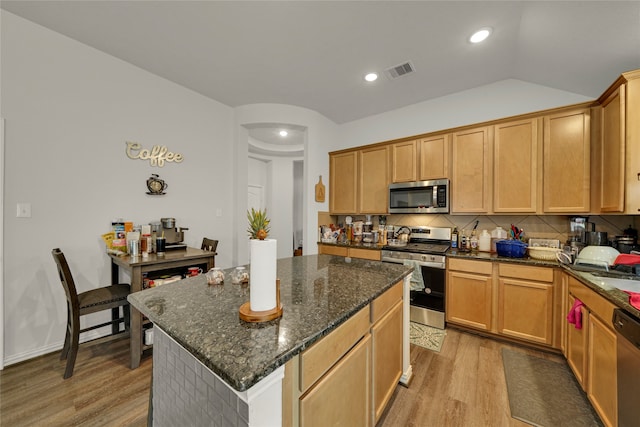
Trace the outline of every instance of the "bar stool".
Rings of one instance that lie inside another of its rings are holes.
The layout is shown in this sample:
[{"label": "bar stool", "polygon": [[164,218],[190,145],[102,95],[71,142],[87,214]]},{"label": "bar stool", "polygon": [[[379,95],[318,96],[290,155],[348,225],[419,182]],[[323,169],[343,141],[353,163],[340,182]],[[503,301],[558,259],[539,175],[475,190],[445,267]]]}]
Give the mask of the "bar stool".
[{"label": "bar stool", "polygon": [[202,241],[201,249],[204,250],[216,253],[217,246],[218,244],[218,240],[215,240],[204,237]]},{"label": "bar stool", "polygon": [[[106,341],[130,334],[130,308],[126,297],[130,292],[130,284],[118,284],[94,289],[78,294],[73,278],[64,254],[60,249],[56,248],[51,251],[57,267],[62,285],[64,289],[67,301],[67,325],[64,344],[61,355],[60,360],[67,360],[64,379],[70,378],[73,374],[79,343],[79,337],[81,333],[103,327],[112,324],[112,333],[98,340]],[[112,321],[80,329],[80,317],[86,315],[110,309],[112,310]],[[124,323],[125,331],[119,331],[119,323]],[[123,316],[119,317],[119,307],[122,307]]]}]

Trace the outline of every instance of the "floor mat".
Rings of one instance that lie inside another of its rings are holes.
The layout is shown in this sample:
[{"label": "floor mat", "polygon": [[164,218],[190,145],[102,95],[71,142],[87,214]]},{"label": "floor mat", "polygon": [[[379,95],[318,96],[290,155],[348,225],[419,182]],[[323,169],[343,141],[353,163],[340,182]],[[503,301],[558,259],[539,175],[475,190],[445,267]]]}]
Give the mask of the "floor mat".
[{"label": "floor mat", "polygon": [[431,327],[414,322],[410,322],[410,341],[411,343],[439,353],[446,335],[446,331],[441,329]]},{"label": "floor mat", "polygon": [[502,355],[510,408],[512,417],[532,425],[545,427],[560,426],[566,427],[601,426],[602,424],[575,379],[567,364],[563,362],[556,362],[508,349],[502,349]]}]

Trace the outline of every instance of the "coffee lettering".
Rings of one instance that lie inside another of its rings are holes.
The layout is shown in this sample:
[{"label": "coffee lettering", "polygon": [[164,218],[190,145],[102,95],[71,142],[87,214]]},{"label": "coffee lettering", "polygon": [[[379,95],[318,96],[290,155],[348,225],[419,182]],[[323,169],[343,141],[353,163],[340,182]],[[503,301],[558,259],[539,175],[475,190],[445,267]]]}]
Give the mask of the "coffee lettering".
[{"label": "coffee lettering", "polygon": [[133,160],[148,160],[151,166],[163,167],[166,162],[172,162],[179,163],[183,161],[183,157],[182,154],[170,152],[166,146],[155,145],[150,149],[142,148],[140,144],[136,142],[132,142],[126,141],[126,153],[127,157]]}]

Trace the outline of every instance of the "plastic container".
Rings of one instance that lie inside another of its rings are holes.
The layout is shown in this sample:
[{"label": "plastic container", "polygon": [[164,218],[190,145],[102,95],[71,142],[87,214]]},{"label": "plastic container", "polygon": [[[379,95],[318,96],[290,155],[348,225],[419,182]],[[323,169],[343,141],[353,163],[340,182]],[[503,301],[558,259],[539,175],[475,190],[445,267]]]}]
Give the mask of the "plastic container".
[{"label": "plastic container", "polygon": [[490,252],[491,248],[491,236],[487,230],[483,230],[480,235],[479,237],[478,250],[482,252]]},{"label": "plastic container", "polygon": [[496,240],[496,246],[497,252],[499,256],[514,258],[522,258],[526,255],[528,245],[518,240]]},{"label": "plastic container", "polygon": [[498,226],[491,232],[491,246],[490,251],[494,253],[497,252],[496,243],[498,240],[507,239],[507,232],[502,227]]}]

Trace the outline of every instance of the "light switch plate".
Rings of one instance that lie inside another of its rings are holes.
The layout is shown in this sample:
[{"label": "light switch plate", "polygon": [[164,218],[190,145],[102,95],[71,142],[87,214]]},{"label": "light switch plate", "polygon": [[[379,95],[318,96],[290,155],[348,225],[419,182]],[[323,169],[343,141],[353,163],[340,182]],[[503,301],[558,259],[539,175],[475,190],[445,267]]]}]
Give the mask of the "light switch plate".
[{"label": "light switch plate", "polygon": [[17,206],[17,211],[16,216],[19,218],[31,218],[31,204],[29,203],[18,203]]}]

